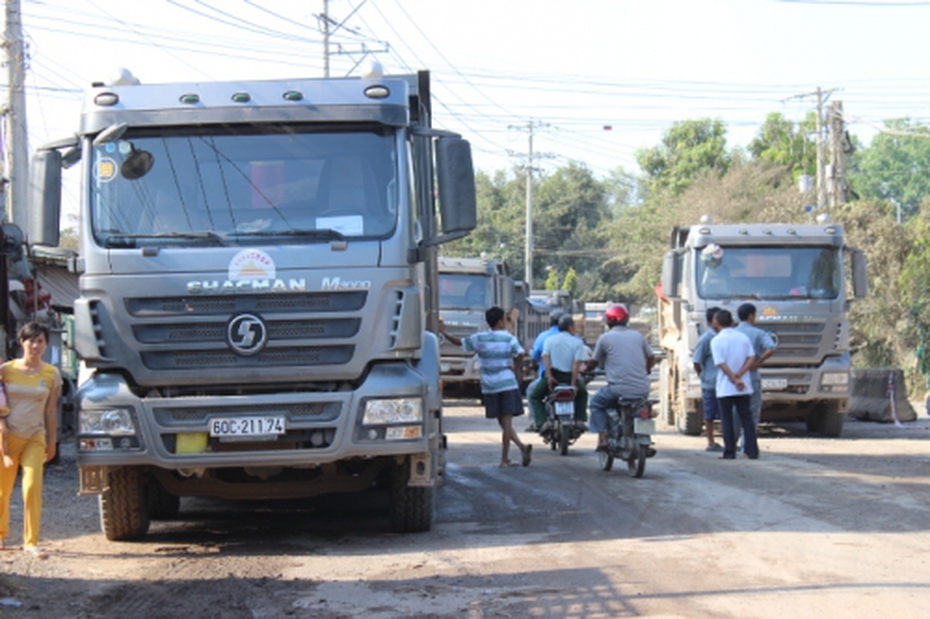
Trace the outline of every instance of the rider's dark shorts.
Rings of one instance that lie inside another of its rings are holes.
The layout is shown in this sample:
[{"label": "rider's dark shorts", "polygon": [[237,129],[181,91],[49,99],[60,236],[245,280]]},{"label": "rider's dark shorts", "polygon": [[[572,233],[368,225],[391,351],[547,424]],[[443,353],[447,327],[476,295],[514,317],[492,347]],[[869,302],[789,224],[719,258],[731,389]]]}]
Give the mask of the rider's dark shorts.
[{"label": "rider's dark shorts", "polygon": [[510,415],[515,417],[523,414],[523,399],[518,389],[506,391],[482,395],[484,403],[486,419],[498,419],[503,416]]},{"label": "rider's dark shorts", "polygon": [[703,411],[704,420],[711,421],[719,419],[719,410],[716,395],[716,391],[713,389],[702,389]]}]

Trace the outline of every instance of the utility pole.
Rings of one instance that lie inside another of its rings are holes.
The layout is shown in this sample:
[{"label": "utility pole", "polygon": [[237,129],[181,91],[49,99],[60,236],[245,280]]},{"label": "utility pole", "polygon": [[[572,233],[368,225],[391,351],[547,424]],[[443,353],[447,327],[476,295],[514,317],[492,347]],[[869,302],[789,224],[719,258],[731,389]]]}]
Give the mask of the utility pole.
[{"label": "utility pole", "polygon": [[6,104],[2,110],[5,120],[4,168],[6,185],[3,189],[5,210],[4,219],[25,229],[27,223],[28,171],[28,149],[26,123],[25,74],[25,46],[22,35],[20,0],[6,0],[5,29],[3,45],[6,55],[8,92]]},{"label": "utility pole", "polygon": [[824,135],[823,106],[828,96],[839,89],[823,90],[820,86],[814,92],[796,95],[783,100],[796,99],[801,99],[812,96],[816,97],[816,147],[817,151],[816,176],[817,208],[822,209],[827,206],[826,144]]},{"label": "utility pole", "polygon": [[533,202],[533,123],[529,121],[527,125],[528,137],[528,155],[526,171],[526,198],[525,233],[526,237],[525,244],[525,278],[528,288],[527,294],[531,294],[533,287],[533,255],[534,251],[533,234],[532,208]]},{"label": "utility pole", "polygon": [[845,160],[847,151],[847,144],[842,102],[834,101],[829,108],[828,117],[828,129],[830,140],[830,158],[829,191],[830,205],[832,208],[846,202],[847,185]]},{"label": "utility pole", "polygon": [[341,28],[358,35],[359,33],[345,25],[348,21],[368,0],[363,0],[340,22],[330,17],[328,9],[329,0],[323,0],[323,13],[317,16],[323,36],[323,50],[324,78],[330,77],[330,59],[332,55],[346,55],[350,56],[361,55],[347,74],[351,74],[369,54],[386,53],[390,48],[386,42],[379,41],[383,49],[369,49],[365,43],[360,43],[358,49],[344,49],[342,45],[337,43],[335,51],[331,51],[331,45],[330,41],[331,35],[336,33]]},{"label": "utility pole", "polygon": [[822,112],[823,102],[823,91],[819,86],[816,91],[817,103],[816,130],[817,134],[816,138],[817,158],[816,183],[817,195],[817,205],[818,209],[823,209],[826,204],[825,167],[825,146],[823,132],[823,116]]},{"label": "utility pole", "polygon": [[[525,281],[531,291],[533,287],[533,264],[534,246],[533,223],[533,185],[534,157],[540,157],[534,151],[533,138],[536,130],[550,126],[546,123],[528,121],[525,126],[510,126],[511,129],[517,129],[528,132],[528,145],[526,169],[526,176],[525,253]],[[540,155],[544,157],[549,155]]]},{"label": "utility pole", "polygon": [[323,35],[324,77],[326,78],[330,77],[330,58],[329,49],[330,21],[328,9],[329,0],[323,0],[323,10],[322,17]]}]

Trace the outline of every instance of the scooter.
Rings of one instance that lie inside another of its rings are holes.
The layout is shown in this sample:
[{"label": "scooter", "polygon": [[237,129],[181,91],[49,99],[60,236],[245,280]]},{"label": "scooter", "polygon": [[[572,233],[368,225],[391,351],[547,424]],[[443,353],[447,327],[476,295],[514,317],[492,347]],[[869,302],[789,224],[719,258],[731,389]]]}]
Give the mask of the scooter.
[{"label": "scooter", "polygon": [[611,471],[615,458],[627,462],[628,472],[631,477],[640,478],[644,475],[646,459],[655,455],[656,451],[652,446],[651,435],[655,434],[655,418],[658,414],[652,411],[655,401],[640,397],[632,398],[620,397],[615,407],[607,411],[608,421],[608,442],[606,448],[597,452],[600,467],[605,471]]},{"label": "scooter", "polygon": [[544,442],[550,445],[552,450],[558,450],[562,456],[567,455],[569,446],[575,442],[585,431],[584,427],[576,425],[574,419],[574,406],[575,392],[571,385],[565,384],[557,384],[543,400],[547,414],[547,420],[538,431]]}]

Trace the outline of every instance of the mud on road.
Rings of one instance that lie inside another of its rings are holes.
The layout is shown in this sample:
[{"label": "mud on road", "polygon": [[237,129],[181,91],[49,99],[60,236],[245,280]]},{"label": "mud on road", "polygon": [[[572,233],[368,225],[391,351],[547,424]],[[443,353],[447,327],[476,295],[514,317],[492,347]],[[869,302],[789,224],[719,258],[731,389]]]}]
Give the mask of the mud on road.
[{"label": "mud on road", "polygon": [[[78,497],[73,447],[64,446],[62,464],[47,468],[42,538],[51,556],[41,561],[14,549],[0,552],[0,616],[32,618],[216,617],[221,619],[295,617],[392,619],[398,617],[781,617],[870,616],[923,617],[930,606],[930,423],[924,415],[904,428],[849,420],[842,439],[809,438],[800,424],[762,428],[760,461],[720,461],[702,449],[702,440],[662,428],[655,439],[659,454],[648,462],[644,479],[630,479],[620,467],[609,473],[597,470],[593,436],[584,436],[565,458],[542,447],[534,435],[522,434],[536,445],[531,467],[498,469],[499,435],[474,400],[447,402],[448,468],[432,532],[413,535],[388,534],[385,497],[375,492],[309,501],[255,504],[183,499],[182,520],[154,523],[147,539],[134,543],[108,543],[99,531],[96,497]],[[20,544],[21,510],[18,494],[13,500],[11,545]]]}]

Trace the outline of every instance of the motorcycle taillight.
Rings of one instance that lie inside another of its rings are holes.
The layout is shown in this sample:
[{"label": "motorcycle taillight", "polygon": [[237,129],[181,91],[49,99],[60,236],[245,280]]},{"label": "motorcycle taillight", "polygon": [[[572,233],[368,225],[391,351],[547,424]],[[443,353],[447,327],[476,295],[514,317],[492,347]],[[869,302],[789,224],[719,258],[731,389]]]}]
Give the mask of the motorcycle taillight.
[{"label": "motorcycle taillight", "polygon": [[652,412],[650,407],[646,406],[639,409],[639,415],[641,419],[647,420],[652,417]]}]

